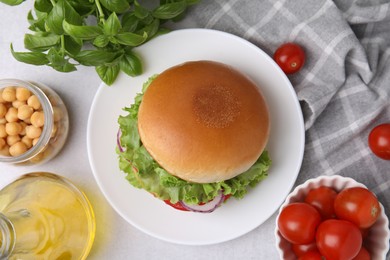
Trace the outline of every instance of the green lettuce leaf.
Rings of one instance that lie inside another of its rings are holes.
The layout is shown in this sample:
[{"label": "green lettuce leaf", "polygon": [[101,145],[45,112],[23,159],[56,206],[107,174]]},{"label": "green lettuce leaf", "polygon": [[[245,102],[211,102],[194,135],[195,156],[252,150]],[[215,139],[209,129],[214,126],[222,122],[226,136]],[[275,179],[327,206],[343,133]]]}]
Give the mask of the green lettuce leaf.
[{"label": "green lettuce leaf", "polygon": [[123,109],[129,113],[125,116],[120,116],[118,121],[121,132],[120,143],[124,150],[122,153],[117,147],[116,151],[119,159],[119,168],[126,174],[126,178],[134,187],[144,189],[162,200],[170,200],[171,204],[180,201],[190,204],[204,203],[212,200],[221,189],[225,195],[230,195],[238,199],[242,199],[248,191],[248,188],[253,187],[268,176],[268,172],[271,162],[267,151],[264,151],[252,167],[245,172],[231,179],[220,182],[203,184],[188,182],[170,174],[157,163],[150,155],[143,146],[139,136],[137,125],[138,111],[144,92],[156,76],[154,74],[143,86],[142,93],[137,94],[134,104]]}]

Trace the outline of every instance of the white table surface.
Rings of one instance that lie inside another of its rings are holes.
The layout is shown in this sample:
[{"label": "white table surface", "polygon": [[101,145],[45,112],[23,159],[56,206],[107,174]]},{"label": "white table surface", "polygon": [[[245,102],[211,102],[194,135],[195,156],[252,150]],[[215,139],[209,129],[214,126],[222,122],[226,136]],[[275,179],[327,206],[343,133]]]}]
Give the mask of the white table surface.
[{"label": "white table surface", "polygon": [[[96,215],[97,229],[96,238],[88,259],[204,259],[278,259],[274,238],[275,214],[263,224],[251,232],[236,239],[219,244],[206,246],[188,246],[169,243],[150,236],[140,231],[121,218],[108,203],[96,184],[88,159],[86,140],[86,133],[89,111],[95,94],[101,82],[93,67],[78,67],[78,71],[70,73],[61,73],[43,65],[39,67],[18,62],[12,56],[10,52],[10,44],[13,43],[15,51],[24,51],[23,42],[24,35],[28,30],[27,14],[33,5],[33,1],[28,1],[19,6],[10,7],[0,3],[0,78],[14,78],[38,81],[49,85],[60,95],[67,106],[70,119],[70,130],[67,142],[60,153],[53,159],[46,164],[28,167],[0,165],[0,188],[18,176],[28,172],[41,171],[53,172],[71,179],[78,187],[84,191],[91,201]],[[191,21],[184,20],[178,27],[191,27]]]}]

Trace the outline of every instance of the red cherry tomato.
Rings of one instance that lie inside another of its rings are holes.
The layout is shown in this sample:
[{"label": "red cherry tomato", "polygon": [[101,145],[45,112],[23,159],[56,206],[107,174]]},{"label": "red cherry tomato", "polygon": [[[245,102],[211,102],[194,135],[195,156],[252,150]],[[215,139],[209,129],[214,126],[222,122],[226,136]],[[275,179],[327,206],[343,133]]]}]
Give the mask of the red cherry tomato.
[{"label": "red cherry tomato", "polygon": [[337,192],[333,189],[329,187],[323,186],[316,188],[310,190],[305,199],[305,202],[308,203],[313,206],[318,210],[321,215],[322,219],[324,220],[332,218],[335,218],[334,207],[334,201],[337,195]]},{"label": "red cherry tomato", "polygon": [[285,239],[291,243],[296,244],[309,244],[314,240],[316,228],[321,223],[321,217],[318,211],[312,206],[306,203],[296,202],[298,203],[292,203],[283,208],[279,216],[278,221],[278,227],[281,234]]},{"label": "red cherry tomato", "polygon": [[379,125],[372,129],[369,135],[368,139],[368,143],[371,150],[375,155],[381,158],[386,160],[390,160],[390,123],[385,123],[387,124],[383,124]]},{"label": "red cherry tomato", "polygon": [[371,260],[371,258],[370,254],[365,247],[362,246],[357,256],[356,256],[351,260]]},{"label": "red cherry tomato", "polygon": [[365,188],[359,187],[354,187],[345,189],[338,194],[335,200],[335,212],[338,218],[350,221],[362,229],[365,229],[373,225],[379,216],[381,209],[378,201],[376,197],[372,192]]},{"label": "red cherry tomato", "polygon": [[292,244],[292,249],[296,256],[301,256],[310,251],[314,251],[317,250],[317,247],[315,242],[313,242],[309,244]]},{"label": "red cherry tomato", "polygon": [[370,228],[360,228],[360,229],[363,239],[367,238],[370,232]]},{"label": "red cherry tomato", "polygon": [[171,203],[170,200],[164,200],[165,203],[174,208],[178,210],[185,211],[190,211],[188,210],[184,207],[183,206],[180,202],[175,203]]},{"label": "red cherry tomato", "polygon": [[362,244],[362,237],[359,229],[355,225],[350,222],[343,220],[334,219],[326,220],[320,224],[317,230],[316,237],[316,241],[319,252],[327,259],[338,260],[347,259],[351,259],[356,256],[359,252],[361,248]]},{"label": "red cherry tomato", "polygon": [[287,74],[291,74],[296,72],[299,71],[305,62],[305,53],[302,48],[298,44],[289,42],[289,43],[282,44],[276,51],[274,54],[274,59],[281,69]]},{"label": "red cherry tomato", "polygon": [[311,251],[307,252],[298,258],[298,260],[323,260],[323,259],[319,251],[317,250],[313,250],[315,251]]}]

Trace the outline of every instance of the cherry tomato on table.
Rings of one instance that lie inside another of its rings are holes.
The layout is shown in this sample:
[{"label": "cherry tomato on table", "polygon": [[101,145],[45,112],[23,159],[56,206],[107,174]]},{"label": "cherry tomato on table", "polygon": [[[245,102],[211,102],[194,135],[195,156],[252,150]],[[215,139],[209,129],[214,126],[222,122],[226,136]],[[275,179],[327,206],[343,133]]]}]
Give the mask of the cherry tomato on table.
[{"label": "cherry tomato on table", "polygon": [[313,206],[318,210],[321,215],[322,219],[324,220],[332,218],[335,218],[334,207],[334,201],[337,195],[337,192],[333,189],[329,187],[323,186],[320,187],[311,189],[308,193],[305,199],[305,202]]},{"label": "cherry tomato on table", "polygon": [[290,42],[288,43],[282,44],[275,52],[273,57],[275,61],[283,71],[287,74],[291,74],[296,72],[300,70],[303,65],[304,65],[306,57],[305,58],[305,53],[302,48],[298,44]]},{"label": "cherry tomato on table", "polygon": [[359,228],[364,229],[368,228],[374,224],[378,218],[381,210],[378,200],[374,194],[366,188],[358,187],[354,187],[352,188],[348,188],[340,192],[337,196],[335,200],[335,212],[338,218],[346,220],[351,222],[358,226]]},{"label": "cherry tomato on table", "polygon": [[348,221],[344,220],[330,219],[326,220],[319,225],[316,234],[316,241],[319,252],[327,259],[337,260],[348,259],[353,259],[359,252],[361,248],[362,244],[362,236],[357,226]]},{"label": "cherry tomato on table", "polygon": [[318,211],[312,206],[306,203],[300,202],[295,202],[297,203],[292,203],[283,208],[279,216],[278,221],[278,225],[279,231],[284,238],[291,243],[296,244],[309,244],[314,240],[315,236],[315,232],[317,227],[321,221],[321,217]]},{"label": "cherry tomato on table", "polygon": [[386,160],[390,160],[390,123],[385,123],[387,124],[382,124],[377,126],[372,129],[369,135],[368,139],[368,143],[371,150],[375,155],[381,158]]}]

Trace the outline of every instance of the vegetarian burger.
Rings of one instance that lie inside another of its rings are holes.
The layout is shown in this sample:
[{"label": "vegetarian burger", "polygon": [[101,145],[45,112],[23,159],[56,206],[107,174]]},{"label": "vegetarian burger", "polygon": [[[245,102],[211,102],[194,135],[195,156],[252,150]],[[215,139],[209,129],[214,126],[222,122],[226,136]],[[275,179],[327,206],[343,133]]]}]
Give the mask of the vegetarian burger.
[{"label": "vegetarian burger", "polygon": [[265,149],[269,135],[270,127],[268,108],[259,88],[245,76],[230,66],[215,61],[191,61],[170,68],[158,75],[151,78],[144,84],[143,93],[138,94],[133,105],[125,109],[129,115],[119,117],[118,152],[120,169],[125,172],[128,180],[135,187],[144,189],[178,209],[202,212],[211,212],[231,196],[241,198],[247,193],[248,187],[252,187],[266,177],[271,162]]}]

